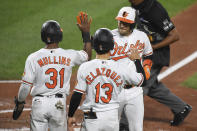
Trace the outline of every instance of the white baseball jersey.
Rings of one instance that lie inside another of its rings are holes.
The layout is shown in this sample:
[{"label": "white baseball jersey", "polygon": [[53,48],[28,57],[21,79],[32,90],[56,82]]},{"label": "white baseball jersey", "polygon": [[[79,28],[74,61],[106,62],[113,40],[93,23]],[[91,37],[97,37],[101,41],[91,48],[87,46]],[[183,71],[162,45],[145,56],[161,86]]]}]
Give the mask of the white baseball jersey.
[{"label": "white baseball jersey", "polygon": [[34,96],[39,94],[42,95],[53,95],[57,93],[69,94],[70,86],[70,77],[72,73],[72,67],[76,65],[78,65],[88,60],[88,56],[86,52],[84,51],[66,50],[61,48],[51,49],[45,49],[43,48],[29,55],[27,59],[25,64],[24,75],[22,79],[22,81],[33,85],[33,87],[31,91],[31,95]]},{"label": "white baseball jersey", "polygon": [[[142,61],[143,56],[147,56],[152,55],[153,52],[152,47],[149,40],[147,36],[144,32],[134,29],[132,33],[128,36],[122,36],[119,34],[118,29],[116,29],[112,31],[115,44],[114,50],[111,51],[111,55],[112,59],[119,61],[117,62],[121,61],[127,63],[135,63],[131,62],[127,57],[126,59],[125,53],[129,51],[129,48],[137,48]],[[129,122],[129,130],[131,130],[142,131],[143,129],[144,108],[143,99],[143,92],[142,87],[132,87],[134,88],[127,89],[123,89],[119,95],[120,106],[119,109],[119,116],[120,116],[123,110]]]},{"label": "white baseball jersey", "polygon": [[[141,59],[141,61],[143,56],[148,56],[153,54],[152,46],[151,45],[149,39],[145,33],[136,29],[134,29],[132,33],[130,35],[126,36],[121,36],[118,31],[118,29],[113,29],[115,30],[112,30],[114,40],[115,46],[114,44],[114,49],[110,51],[110,55],[113,60],[124,62],[134,64],[134,62],[132,61],[126,56],[125,55],[126,52],[129,52],[129,49],[134,47],[138,49]],[[138,95],[143,92],[142,89],[143,88],[132,88],[128,90],[132,90],[133,93],[130,96],[130,98],[136,97]]]},{"label": "white baseball jersey", "polygon": [[134,71],[132,66],[127,65],[119,62],[115,62],[114,60],[105,60],[95,59],[88,62],[82,64],[79,68],[77,77],[78,83],[74,90],[75,91],[82,93],[86,93],[86,98],[83,103],[81,107],[82,111],[89,111],[92,106],[94,111],[96,112],[103,111],[114,109],[119,107],[118,95],[125,84],[134,85],[140,85],[142,84],[144,79],[142,74]]},{"label": "white baseball jersey", "polygon": [[153,55],[152,54],[153,52],[152,47],[150,43],[149,39],[145,33],[136,29],[134,29],[132,33],[128,36],[122,36],[119,34],[118,29],[116,29],[112,30],[112,31],[115,44],[114,49],[110,52],[111,57],[115,60],[119,60],[125,58],[125,53],[129,51],[129,49],[133,47],[138,49],[140,57],[145,56]]}]

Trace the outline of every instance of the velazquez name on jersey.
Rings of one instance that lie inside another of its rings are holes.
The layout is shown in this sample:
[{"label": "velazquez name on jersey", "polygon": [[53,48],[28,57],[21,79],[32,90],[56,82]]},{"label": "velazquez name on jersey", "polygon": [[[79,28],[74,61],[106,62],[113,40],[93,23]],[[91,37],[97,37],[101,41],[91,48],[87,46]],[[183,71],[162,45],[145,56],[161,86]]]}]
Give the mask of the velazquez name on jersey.
[{"label": "velazquez name on jersey", "polygon": [[86,81],[88,85],[89,83],[89,85],[99,76],[106,76],[106,77],[111,79],[115,82],[118,87],[122,85],[123,84],[123,80],[121,79],[120,75],[119,75],[114,71],[110,70],[112,69],[100,68],[102,69],[96,68],[96,74],[91,73],[93,72],[88,73],[90,74],[86,76]]}]

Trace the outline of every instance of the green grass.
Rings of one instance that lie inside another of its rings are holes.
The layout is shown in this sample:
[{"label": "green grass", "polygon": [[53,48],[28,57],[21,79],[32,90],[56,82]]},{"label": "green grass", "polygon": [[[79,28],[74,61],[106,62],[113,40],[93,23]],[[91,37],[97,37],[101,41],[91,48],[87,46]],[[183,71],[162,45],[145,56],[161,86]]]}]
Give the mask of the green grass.
[{"label": "green grass", "polygon": [[196,73],[183,82],[182,85],[190,88],[197,89],[197,71]]},{"label": "green grass", "polygon": [[168,12],[171,17],[176,15],[176,14],[181,12],[182,11],[186,9],[195,2],[197,2],[197,0],[159,0],[163,6],[167,9]]},{"label": "green grass", "polygon": [[[65,48],[72,48],[77,50],[82,49],[83,43],[82,45],[81,35],[76,25],[76,16],[79,11],[86,11],[93,19],[91,27],[91,34],[95,33],[95,30],[102,27],[106,27],[111,29],[116,28],[117,24],[116,20],[114,19],[118,12],[121,7],[125,6],[129,6],[128,0],[5,0],[1,1],[0,8],[0,39],[1,43],[0,46],[0,60],[1,58],[0,67],[0,80],[7,79],[20,79],[23,72],[25,61],[27,57],[30,53],[34,52],[43,47],[44,47],[44,43],[41,42],[40,35],[40,30],[42,25],[46,20],[53,19],[58,21],[63,29],[63,42],[60,43],[60,47]],[[173,16],[189,6],[196,0],[160,0],[169,11],[170,16]]]}]

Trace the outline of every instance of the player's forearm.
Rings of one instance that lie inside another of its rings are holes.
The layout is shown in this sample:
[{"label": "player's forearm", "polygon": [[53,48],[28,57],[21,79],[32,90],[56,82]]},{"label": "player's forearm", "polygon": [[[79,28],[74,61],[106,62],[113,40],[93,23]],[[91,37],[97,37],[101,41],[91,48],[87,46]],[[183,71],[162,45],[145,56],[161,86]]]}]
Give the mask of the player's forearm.
[{"label": "player's forearm", "polygon": [[146,81],[145,77],[146,78],[144,70],[139,59],[138,59],[136,60],[135,61],[136,69],[138,73],[142,73],[142,74],[144,78],[144,80],[142,85],[140,86],[144,86],[146,82]]},{"label": "player's forearm", "polygon": [[74,92],[71,98],[69,107],[68,116],[69,117],[73,117],[73,116],[79,105],[81,101],[82,95],[82,93],[76,92]]},{"label": "player's forearm", "polygon": [[87,13],[83,12],[80,12],[78,16],[77,17],[77,25],[81,32],[83,40],[84,46],[83,50],[88,54],[88,60],[92,59],[91,58],[92,53],[91,42],[90,29],[90,25],[92,21],[92,20],[91,16],[89,19]]},{"label": "player's forearm", "polygon": [[92,52],[91,42],[87,42],[85,43],[84,44],[84,48],[83,49],[88,55],[88,60],[91,60]]},{"label": "player's forearm", "polygon": [[32,86],[33,85],[28,84],[23,82],[23,84],[22,82],[18,93],[18,101],[21,102],[25,101],[25,100],[29,93]]},{"label": "player's forearm", "polygon": [[153,45],[152,46],[153,50],[155,50],[169,45],[174,43],[175,42],[179,40],[179,36],[178,33],[175,28],[171,31],[170,31],[168,35],[164,40],[157,44]]},{"label": "player's forearm", "polygon": [[91,37],[89,32],[82,32],[82,36],[84,44],[83,50],[88,54],[88,60],[90,60],[92,55],[92,51],[91,42]]}]

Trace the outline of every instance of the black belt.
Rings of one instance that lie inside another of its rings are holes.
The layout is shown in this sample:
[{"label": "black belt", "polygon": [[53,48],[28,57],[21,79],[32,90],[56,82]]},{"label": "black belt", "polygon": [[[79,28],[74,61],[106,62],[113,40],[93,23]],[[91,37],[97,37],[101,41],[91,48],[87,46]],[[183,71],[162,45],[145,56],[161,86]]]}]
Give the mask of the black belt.
[{"label": "black belt", "polygon": [[84,119],[97,119],[97,117],[96,112],[88,111],[89,112],[84,112]]},{"label": "black belt", "polygon": [[[63,94],[55,94],[55,97],[58,98],[63,98]],[[35,95],[39,97],[44,97],[43,95]],[[50,97],[51,96],[46,96],[46,97]]]},{"label": "black belt", "polygon": [[129,89],[135,87],[131,85],[126,85],[122,88],[127,89]]}]

